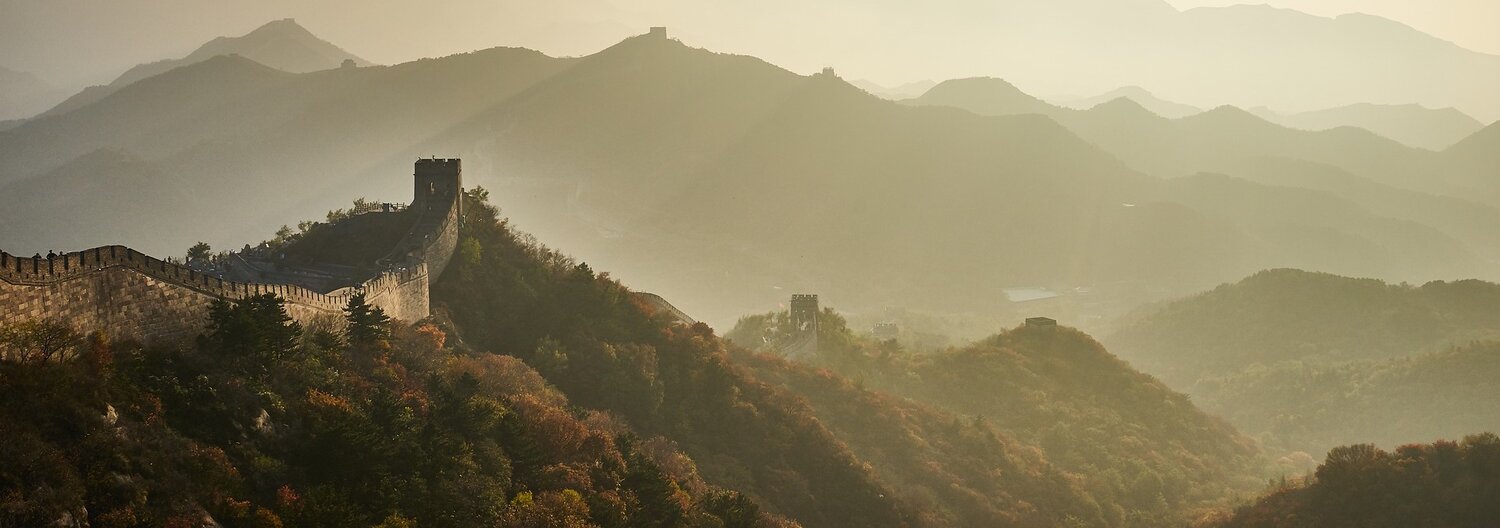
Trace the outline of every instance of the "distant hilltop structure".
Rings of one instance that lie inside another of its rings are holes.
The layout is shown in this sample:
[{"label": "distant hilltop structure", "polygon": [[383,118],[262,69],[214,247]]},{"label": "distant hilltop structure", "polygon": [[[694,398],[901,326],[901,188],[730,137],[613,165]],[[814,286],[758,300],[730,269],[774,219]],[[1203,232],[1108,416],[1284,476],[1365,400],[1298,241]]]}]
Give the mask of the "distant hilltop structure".
[{"label": "distant hilltop structure", "polygon": [[[305,325],[342,323],[342,311],[353,294],[364,293],[367,302],[396,319],[414,321],[429,316],[429,286],[443,273],[457,245],[463,189],[460,159],[421,159],[415,163],[413,204],[399,211],[387,206],[371,215],[411,215],[411,226],[391,249],[374,264],[374,273],[335,266],[268,266],[275,257],[233,254],[234,270],[208,271],[157,259],[124,246],[106,246],[58,255],[22,257],[0,251],[0,325],[42,320],[62,323],[84,331],[100,330],[111,338],[129,338],[150,341],[185,339],[198,334],[205,325],[209,304],[218,299],[237,299],[269,293],[285,298],[288,315]],[[358,280],[356,285],[326,290],[316,287],[323,278]],[[349,277],[334,276],[348,269]]]},{"label": "distant hilltop structure", "polygon": [[791,300],[789,314],[790,322],[793,327],[793,335],[789,343],[784,349],[784,355],[789,358],[800,360],[809,360],[818,356],[819,298],[817,294],[794,294]]},{"label": "distant hilltop structure", "polygon": [[1032,328],[1040,328],[1049,329],[1057,327],[1058,323],[1055,319],[1044,317],[1032,317],[1025,320],[1025,326]]},{"label": "distant hilltop structure", "polygon": [[664,39],[668,39],[668,34],[667,27],[663,26],[654,26],[649,28],[648,36],[653,38]]}]

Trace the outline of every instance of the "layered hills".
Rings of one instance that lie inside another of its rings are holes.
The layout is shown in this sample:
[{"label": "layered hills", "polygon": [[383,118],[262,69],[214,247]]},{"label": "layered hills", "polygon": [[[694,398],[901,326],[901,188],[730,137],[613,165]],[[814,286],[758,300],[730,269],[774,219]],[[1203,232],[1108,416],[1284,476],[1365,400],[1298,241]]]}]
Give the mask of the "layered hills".
[{"label": "layered hills", "polygon": [[[777,36],[782,45],[766,47],[777,61],[835,58],[840,66],[864,71],[889,72],[893,79],[914,70],[924,76],[1003,75],[1041,94],[1095,94],[1126,86],[1147,86],[1164,98],[1202,108],[1231,103],[1248,108],[1262,106],[1299,112],[1366,103],[1389,105],[1418,104],[1431,108],[1456,108],[1487,123],[1500,119],[1500,104],[1491,94],[1500,90],[1500,55],[1476,52],[1387,18],[1355,13],[1330,18],[1261,4],[1175,9],[1165,1],[1072,0],[1057,2],[1002,1],[976,5],[944,5],[942,9],[894,4],[864,7],[855,18],[835,10],[836,14],[863,21],[880,21],[841,33],[833,40],[822,19],[793,20]],[[890,38],[890,27],[929,36],[917,42]],[[846,50],[840,42],[859,42],[857,55]]]},{"label": "layered hills", "polygon": [[1454,108],[1431,109],[1418,105],[1378,105],[1365,103],[1321,110],[1288,114],[1283,114],[1264,108],[1256,108],[1253,112],[1266,119],[1289,127],[1308,130],[1324,130],[1346,126],[1365,129],[1407,145],[1441,152],[1482,129],[1484,124]]},{"label": "layered hills", "polygon": [[1042,114],[1053,118],[1084,138],[1116,156],[1137,170],[1165,177],[1176,177],[1200,171],[1214,171],[1246,157],[1279,157],[1329,164],[1391,186],[1462,196],[1464,190],[1472,190],[1462,172],[1443,166],[1443,155],[1409,147],[1362,129],[1341,128],[1319,131],[1296,130],[1277,125],[1244,110],[1229,105],[1178,119],[1169,119],[1153,113],[1126,96],[1080,111],[1052,105],[1026,94],[999,78],[973,78],[947,81],[907,104],[952,106],[984,115]]},{"label": "layered hills", "polygon": [[1192,395],[1208,411],[1224,416],[1247,434],[1256,435],[1272,448],[1318,455],[1335,446],[1363,441],[1389,445],[1449,438],[1497,428],[1493,391],[1500,323],[1500,286],[1482,281],[1434,282],[1417,286],[1291,270],[1271,270],[1184,300],[1146,308],[1124,321],[1106,341],[1133,365]]},{"label": "layered hills", "polygon": [[61,114],[92,104],[131,84],[181,67],[198,63],[223,55],[237,55],[276,69],[294,73],[304,73],[340,67],[346,60],[357,66],[367,66],[368,62],[316,36],[292,19],[283,19],[270,22],[244,35],[236,37],[219,37],[204,44],[186,56],[175,59],[167,59],[133,66],[107,85],[90,87],[47,110],[44,115]]},{"label": "layered hills", "polygon": [[1048,100],[1056,105],[1077,110],[1085,110],[1123,98],[1129,99],[1152,113],[1172,119],[1182,118],[1204,112],[1203,108],[1162,99],[1145,89],[1137,86],[1130,86],[1121,88],[1093,97],[1080,99],[1066,98],[1056,98]]},{"label": "layered hills", "polygon": [[18,71],[0,67],[0,129],[9,127],[6,121],[30,117],[55,104],[64,97],[66,92],[31,73]]},{"label": "layered hills", "polygon": [[[1478,179],[1494,161],[1467,153],[1462,143],[1442,153],[1407,147],[1362,129],[1343,127],[1319,132],[1285,128],[1232,106],[1172,120],[1151,112],[1127,96],[1082,111],[1055,106],[1027,94],[1001,79],[974,78],[948,81],[906,104],[951,106],[986,115],[1045,114],[1139,171],[1170,178],[1210,173],[1232,176],[1219,182],[1227,186],[1239,178],[1286,189],[1253,191],[1249,196],[1225,186],[1199,195],[1204,198],[1235,200],[1237,208],[1258,207],[1262,214],[1240,218],[1279,222],[1282,215],[1271,211],[1300,201],[1308,204],[1307,211],[1329,218],[1357,208],[1382,218],[1435,228],[1439,235],[1416,226],[1381,231],[1392,233],[1415,227],[1424,233],[1408,239],[1435,242],[1450,237],[1460,239],[1466,251],[1492,259],[1492,231],[1469,228],[1475,224],[1490,225],[1499,217],[1493,200],[1494,184]],[[1357,275],[1391,277],[1387,271],[1368,269],[1356,271],[1319,261],[1304,267]],[[1341,244],[1363,244],[1372,249],[1400,247],[1381,240],[1370,244],[1349,240]],[[1219,210],[1225,203],[1208,203],[1174,200],[1208,210]],[[1284,199],[1269,202],[1253,198],[1256,193],[1280,193]],[[1482,130],[1463,143],[1483,144],[1485,135]],[[1315,222],[1313,226],[1344,228]],[[1323,191],[1314,195],[1296,189]]]},{"label": "layered hills", "polygon": [[1123,357],[1179,387],[1206,374],[1226,375],[1257,363],[1268,364],[1291,359],[1368,360],[1398,357],[1500,335],[1500,285],[1478,281],[1434,282],[1419,286],[1391,284],[1371,279],[1358,279],[1294,270],[1270,270],[1187,299],[1143,309],[1107,340]]},{"label": "layered hills", "polygon": [[[1419,187],[1405,167],[1426,167],[1446,156],[1403,146],[1361,131],[1296,132],[1228,107],[1174,122],[1121,100],[1080,112],[1053,107],[998,81],[949,82],[932,89],[921,108],[880,100],[832,75],[800,76],[751,57],[719,54],[650,36],[633,38],[585,58],[555,58],[527,50],[503,48],[395,65],[290,74],[241,56],[221,56],[135,82],[92,104],[32,121],[0,135],[0,208],[9,219],[46,218],[44,223],[5,222],[0,236],[19,251],[97,245],[127,237],[148,251],[172,255],[198,238],[220,246],[274,229],[287,217],[313,217],[352,194],[391,195],[400,191],[375,176],[398,170],[409,158],[442,151],[466,158],[470,180],[489,186],[519,224],[672,299],[702,319],[721,322],[782,299],[785,287],[840,296],[852,307],[899,303],[921,308],[1019,315],[1000,298],[1002,289],[1018,285],[1093,286],[1088,317],[1106,316],[1142,300],[1183,294],[1268,267],[1295,266],[1403,280],[1486,275],[1487,231],[1455,228],[1455,223],[1291,186],[1271,188],[1225,170],[1255,155],[1322,163],[1370,180],[1389,193],[1424,193],[1480,184],[1431,179]],[[211,218],[191,235],[172,226],[182,218]],[[63,226],[118,225],[108,236]],[[694,265],[668,271],[655,264],[664,258]],[[1465,202],[1482,218],[1500,218],[1489,207]],[[1282,218],[1288,197],[1303,212]],[[1224,196],[1244,196],[1246,201],[1225,208]]]},{"label": "layered hills", "polygon": [[767,359],[789,354],[787,337],[800,333],[785,311],[742,318],[726,338],[761,352],[743,359],[756,370],[807,395],[818,412],[845,407],[849,391],[818,377],[766,370],[786,364],[803,365],[790,372],[820,368],[857,381],[857,386],[957,414],[1038,449],[1055,466],[1075,473],[1094,497],[1110,497],[1103,510],[1112,523],[1167,525],[1185,522],[1191,512],[1258,487],[1263,464],[1256,444],[1227,424],[1198,410],[1187,398],[1117,359],[1089,336],[1065,327],[1016,327],[964,347],[927,351],[911,351],[894,341],[879,341],[853,333],[839,314],[827,308],[818,315],[816,353],[799,353],[794,361]]},{"label": "layered hills", "polygon": [[[1279,112],[1263,106],[1254,108],[1249,111],[1266,120],[1289,128],[1316,131],[1347,127],[1364,129],[1406,145],[1436,151],[1442,151],[1484,128],[1484,123],[1452,107],[1434,109],[1415,104],[1388,105],[1364,103],[1356,103],[1327,109],[1287,113]],[[1048,98],[1049,102],[1068,109],[1085,110],[1123,98],[1133,101],[1152,113],[1171,119],[1179,119],[1205,112],[1204,108],[1166,100],[1141,87],[1128,86],[1089,98]],[[916,94],[906,98],[916,98],[922,94]]]},{"label": "layered hills", "polygon": [[521,358],[579,408],[608,413],[636,435],[665,438],[691,460],[673,467],[690,467],[707,485],[736,490],[771,511],[810,526],[937,526],[1016,524],[1111,526],[1179,522],[1258,486],[1262,470],[1255,445],[1220,421],[1198,412],[1187,399],[1116,359],[1085,334],[1066,329],[1018,328],[961,351],[925,357],[879,354],[879,345],[855,338],[832,311],[825,312],[832,372],[738,347],[701,325],[672,324],[602,273],[541,246],[502,221],[478,189],[467,196],[459,253],[434,291],[434,301],[466,347]]}]

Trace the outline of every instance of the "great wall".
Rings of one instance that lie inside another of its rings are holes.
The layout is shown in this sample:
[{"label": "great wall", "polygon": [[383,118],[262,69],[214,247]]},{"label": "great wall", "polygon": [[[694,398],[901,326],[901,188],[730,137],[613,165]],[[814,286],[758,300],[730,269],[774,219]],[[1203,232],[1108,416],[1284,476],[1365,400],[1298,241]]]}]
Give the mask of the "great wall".
[{"label": "great wall", "polygon": [[[152,257],[124,246],[114,245],[50,256],[21,257],[0,251],[0,326],[31,321],[53,321],[81,331],[100,331],[111,339],[154,341],[183,340],[199,334],[206,324],[209,305],[217,299],[238,299],[268,293],[284,298],[289,316],[305,325],[340,325],[344,308],[352,296],[362,292],[368,302],[398,320],[415,321],[429,316],[429,287],[444,271],[457,245],[462,199],[461,161],[457,159],[420,159],[415,164],[413,202],[404,210],[415,216],[410,227],[385,257],[379,259],[373,276],[354,285],[323,291],[299,283],[284,272],[276,281],[229,280],[226,273],[211,273]],[[367,214],[403,214],[389,211]]]}]

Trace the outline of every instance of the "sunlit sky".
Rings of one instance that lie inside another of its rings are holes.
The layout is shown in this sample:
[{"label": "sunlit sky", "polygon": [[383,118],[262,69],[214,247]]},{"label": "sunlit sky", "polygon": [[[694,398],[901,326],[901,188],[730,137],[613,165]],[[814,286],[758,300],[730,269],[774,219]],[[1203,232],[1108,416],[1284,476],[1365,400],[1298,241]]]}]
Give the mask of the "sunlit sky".
[{"label": "sunlit sky", "polygon": [[1166,0],[1179,9],[1207,6],[1221,6],[1250,3],[1262,3],[1323,16],[1335,16],[1347,13],[1358,12],[1390,18],[1472,50],[1500,55],[1500,0],[1279,0],[1269,1],[1203,0]]},{"label": "sunlit sky", "polygon": [[[848,68],[853,75],[891,83],[972,74],[1005,74],[1001,71],[962,71],[962,65],[979,62],[949,55],[947,64],[931,63],[931,57],[870,56],[870,39],[890,39],[900,51],[917,42],[939,46],[931,49],[962,49],[966,43],[952,31],[911,19],[934,13],[928,21],[1007,10],[1007,16],[1043,5],[1065,5],[1062,10],[1171,10],[1162,0],[950,0],[927,5],[894,0],[767,0],[759,2],[705,2],[701,0],[450,0],[427,2],[383,0],[0,0],[0,66],[34,73],[64,88],[106,82],[134,64],[184,55],[214,36],[243,34],[270,20],[292,17],[323,38],[371,61],[387,64],[505,45],[528,47],[556,55],[580,55],[593,52],[653,25],[669,25],[685,42],[715,50],[756,55],[804,74],[831,63]],[[1500,0],[1275,0],[1272,4],[1326,16],[1358,11],[1388,17],[1477,51],[1500,53]],[[1164,0],[1180,9],[1237,3],[1232,0]],[[828,28],[826,38],[804,31],[800,40],[783,39],[791,26]]]}]

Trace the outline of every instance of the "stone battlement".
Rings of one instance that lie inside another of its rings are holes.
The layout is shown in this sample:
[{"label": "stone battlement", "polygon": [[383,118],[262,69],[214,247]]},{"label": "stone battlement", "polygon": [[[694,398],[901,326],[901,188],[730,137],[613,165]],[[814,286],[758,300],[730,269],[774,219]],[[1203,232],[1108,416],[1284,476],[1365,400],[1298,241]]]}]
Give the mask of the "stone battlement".
[{"label": "stone battlement", "polygon": [[101,330],[111,337],[153,340],[185,339],[197,334],[206,322],[207,307],[216,299],[238,299],[272,292],[287,301],[288,314],[304,324],[342,324],[342,310],[352,296],[363,291],[369,304],[379,307],[394,319],[413,321],[429,316],[429,287],[446,266],[457,243],[462,190],[460,161],[420,159],[416,165],[417,192],[411,207],[419,207],[413,226],[381,264],[384,270],[357,286],[322,293],[294,284],[231,281],[150,256],[118,244],[46,257],[22,257],[0,251],[0,325],[39,319],[62,322],[82,331]]}]

